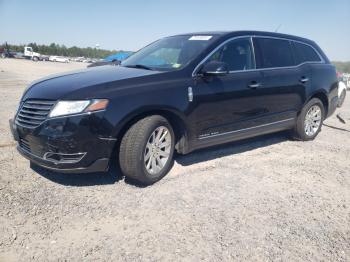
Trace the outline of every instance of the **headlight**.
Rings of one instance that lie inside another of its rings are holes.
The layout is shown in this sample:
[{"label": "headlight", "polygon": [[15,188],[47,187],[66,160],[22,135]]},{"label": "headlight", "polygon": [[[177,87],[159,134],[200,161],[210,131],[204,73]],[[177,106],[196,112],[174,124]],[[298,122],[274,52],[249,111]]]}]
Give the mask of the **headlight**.
[{"label": "headlight", "polygon": [[107,106],[108,104],[108,100],[106,99],[94,99],[92,100],[87,100],[65,101],[59,101],[50,112],[49,117],[54,117],[68,115],[81,113],[86,112],[91,112],[100,110],[104,110]]}]

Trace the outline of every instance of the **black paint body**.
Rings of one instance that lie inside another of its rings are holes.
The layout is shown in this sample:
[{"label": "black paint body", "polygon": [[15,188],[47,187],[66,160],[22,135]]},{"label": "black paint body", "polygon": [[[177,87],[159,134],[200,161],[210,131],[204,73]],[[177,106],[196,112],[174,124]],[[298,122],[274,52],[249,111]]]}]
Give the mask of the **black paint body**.
[{"label": "black paint body", "polygon": [[[102,66],[50,77],[33,83],[22,96],[21,104],[28,99],[49,100],[77,100],[97,98],[109,98],[109,105],[105,111],[46,119],[41,125],[33,129],[28,128],[12,123],[11,126],[18,139],[25,139],[30,146],[30,153],[19,146],[18,150],[26,157],[40,165],[63,172],[87,172],[107,170],[112,153],[114,148],[127,128],[134,122],[147,115],[160,114],[168,118],[177,133],[178,140],[176,148],[179,153],[187,153],[196,149],[258,135],[292,128],[300,111],[305,103],[316,96],[324,102],[328,116],[335,111],[337,96],[337,80],[334,66],[329,61],[320,48],[312,41],[294,36],[263,32],[247,31],[225,33],[217,32],[204,34],[218,34],[217,39],[204,51],[185,67],[177,71],[163,72],[117,66]],[[296,66],[281,68],[260,69],[228,73],[226,76],[204,77],[197,74],[200,68],[197,67],[204,58],[219,45],[229,39],[243,36],[252,37],[257,36],[281,38],[303,42],[314,47],[323,59],[323,63],[306,63]],[[86,152],[82,160],[77,163],[54,163],[41,158],[47,152],[57,152],[70,154]],[[262,83],[259,88],[249,88],[250,83]],[[193,102],[189,98],[189,87],[193,88]],[[306,84],[299,81],[304,77],[311,79]]]}]

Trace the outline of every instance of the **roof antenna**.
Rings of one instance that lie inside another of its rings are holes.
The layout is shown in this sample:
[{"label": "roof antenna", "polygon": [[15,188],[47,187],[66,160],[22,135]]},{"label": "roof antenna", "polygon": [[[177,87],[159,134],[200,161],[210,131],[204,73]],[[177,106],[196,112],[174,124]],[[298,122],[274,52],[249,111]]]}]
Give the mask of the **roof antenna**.
[{"label": "roof antenna", "polygon": [[275,30],[276,34],[280,28],[282,25],[283,24],[279,24],[279,25]]}]

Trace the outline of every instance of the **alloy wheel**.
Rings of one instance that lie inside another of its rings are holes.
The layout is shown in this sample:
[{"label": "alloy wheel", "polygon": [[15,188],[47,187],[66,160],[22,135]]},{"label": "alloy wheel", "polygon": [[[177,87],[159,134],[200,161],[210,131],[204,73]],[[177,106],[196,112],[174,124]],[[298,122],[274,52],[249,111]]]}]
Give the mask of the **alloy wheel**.
[{"label": "alloy wheel", "polygon": [[168,128],[164,126],[160,126],[153,131],[147,142],[144,153],[144,164],[146,169],[148,173],[152,175],[156,175],[160,173],[168,162],[171,150],[171,136],[170,132]]},{"label": "alloy wheel", "polygon": [[304,125],[305,134],[310,137],[316,134],[320,127],[322,119],[322,112],[321,108],[317,105],[312,105],[306,114],[305,118]]}]

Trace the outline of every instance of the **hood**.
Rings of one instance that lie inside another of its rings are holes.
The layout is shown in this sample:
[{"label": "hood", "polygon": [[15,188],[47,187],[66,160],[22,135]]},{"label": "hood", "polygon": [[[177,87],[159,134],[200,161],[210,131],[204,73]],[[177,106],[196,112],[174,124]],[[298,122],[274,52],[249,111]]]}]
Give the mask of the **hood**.
[{"label": "hood", "polygon": [[[104,84],[109,85],[117,81],[133,78],[136,78],[162,73],[158,71],[152,71],[148,70],[107,65],[105,66],[94,67],[76,71],[72,71],[67,73],[52,75],[38,80],[34,82],[28,87],[23,96],[22,101],[29,98],[34,99],[41,99],[56,100],[68,98],[69,99],[70,94],[77,93],[77,92],[81,93],[81,99],[90,98],[91,92],[84,92],[84,90],[91,90],[92,87],[100,88]],[[118,85],[113,85],[117,88],[118,88]]]}]

